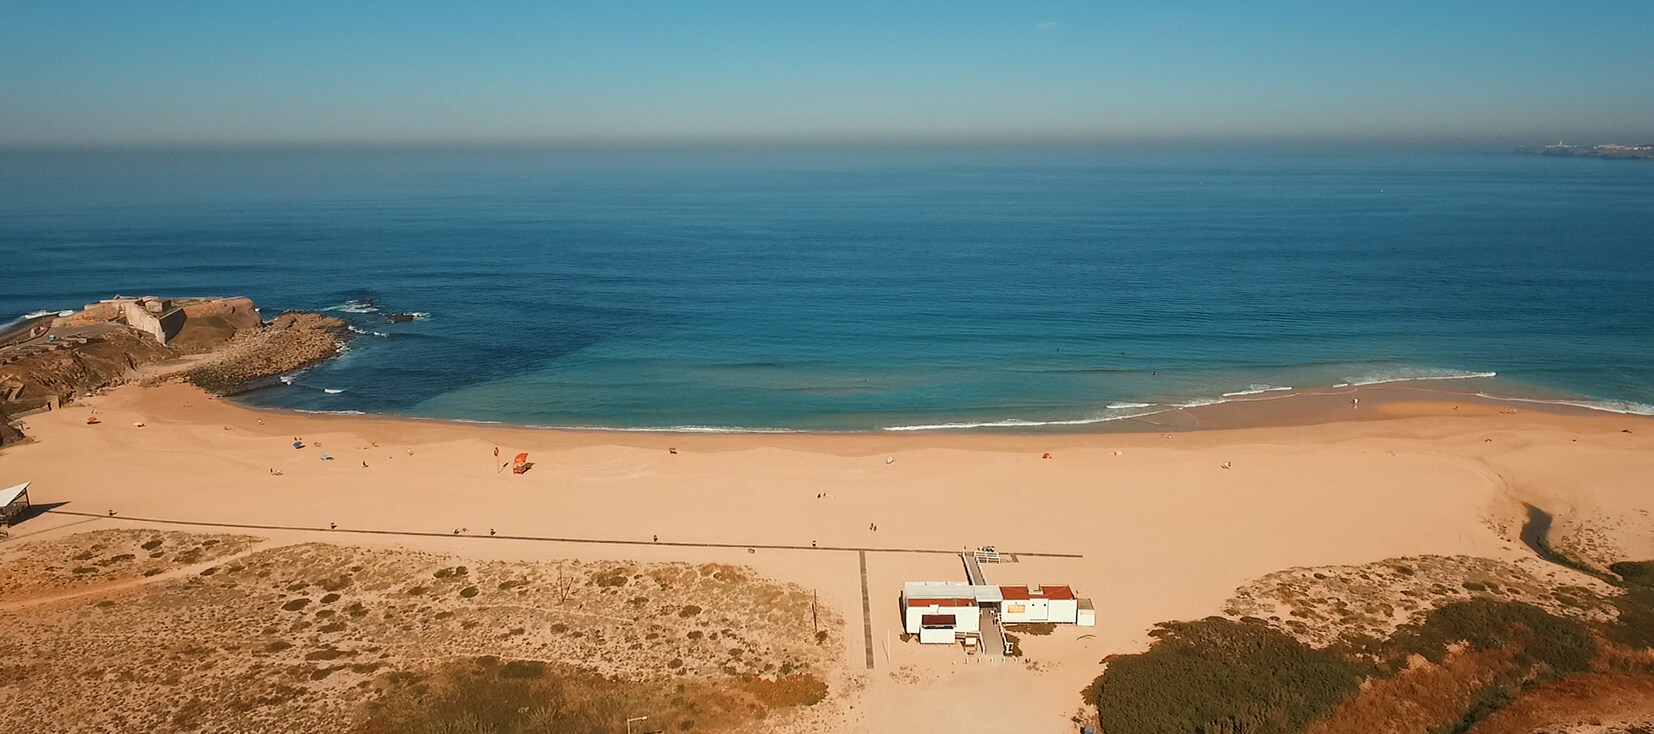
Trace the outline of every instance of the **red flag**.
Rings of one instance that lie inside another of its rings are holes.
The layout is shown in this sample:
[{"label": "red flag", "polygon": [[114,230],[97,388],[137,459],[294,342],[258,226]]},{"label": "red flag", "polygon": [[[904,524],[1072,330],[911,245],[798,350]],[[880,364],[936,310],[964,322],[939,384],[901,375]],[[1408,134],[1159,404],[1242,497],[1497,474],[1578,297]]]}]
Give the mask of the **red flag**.
[{"label": "red flag", "polygon": [[493,450],[493,455],[497,458],[500,454],[499,448],[496,446]]}]

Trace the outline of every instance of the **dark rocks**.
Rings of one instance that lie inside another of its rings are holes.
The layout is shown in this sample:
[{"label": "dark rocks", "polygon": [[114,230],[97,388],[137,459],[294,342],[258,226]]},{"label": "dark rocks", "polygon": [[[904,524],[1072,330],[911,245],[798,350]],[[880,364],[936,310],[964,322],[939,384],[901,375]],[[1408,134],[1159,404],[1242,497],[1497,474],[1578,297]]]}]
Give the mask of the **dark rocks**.
[{"label": "dark rocks", "polygon": [[288,373],[336,356],[351,336],[346,321],[314,312],[287,312],[259,328],[240,331],[210,362],[188,373],[188,380],[202,389],[221,394],[231,393],[251,382]]}]

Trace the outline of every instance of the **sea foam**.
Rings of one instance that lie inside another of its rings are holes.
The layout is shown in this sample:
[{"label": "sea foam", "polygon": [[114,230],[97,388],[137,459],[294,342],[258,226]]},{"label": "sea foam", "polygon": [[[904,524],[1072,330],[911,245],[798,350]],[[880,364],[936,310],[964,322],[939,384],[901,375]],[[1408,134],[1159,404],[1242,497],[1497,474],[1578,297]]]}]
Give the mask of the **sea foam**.
[{"label": "sea foam", "polygon": [[1149,416],[1164,412],[1164,410],[1156,410],[1136,413],[1075,419],[1038,421],[1013,418],[987,421],[942,423],[890,426],[881,427],[880,430],[899,432],[952,430],[965,430],[987,428],[1032,428],[1054,426],[1071,426],[1096,424]]},{"label": "sea foam", "polygon": [[329,311],[356,314],[364,314],[377,313],[381,310],[372,302],[354,299],[352,299],[340,304],[323,308],[322,311]]},{"label": "sea foam", "polygon": [[1254,384],[1245,390],[1222,393],[1222,397],[1236,397],[1254,395],[1272,392],[1291,391],[1293,388],[1289,386],[1275,386],[1264,384]]},{"label": "sea foam", "polygon": [[1632,401],[1585,399],[1581,400],[1559,399],[1541,399],[1519,398],[1489,395],[1484,393],[1476,393],[1478,396],[1502,402],[1514,402],[1575,407],[1604,412],[1629,415],[1654,416],[1654,405]]},{"label": "sea foam", "polygon": [[1491,378],[1497,376],[1498,372],[1488,371],[1481,372],[1425,368],[1418,369],[1401,369],[1389,372],[1376,373],[1355,377],[1347,378],[1346,382],[1333,387],[1348,386],[1364,386],[1402,382]]}]

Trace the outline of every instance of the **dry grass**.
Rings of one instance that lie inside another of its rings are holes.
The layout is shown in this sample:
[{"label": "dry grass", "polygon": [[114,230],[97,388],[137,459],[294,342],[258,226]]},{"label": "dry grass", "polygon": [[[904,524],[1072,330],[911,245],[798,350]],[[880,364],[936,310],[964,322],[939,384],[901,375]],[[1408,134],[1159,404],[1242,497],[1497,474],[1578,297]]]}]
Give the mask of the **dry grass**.
[{"label": "dry grass", "polygon": [[[11,694],[0,714],[0,730],[90,731],[122,730],[315,732],[351,730],[388,673],[409,672],[422,676],[457,662],[490,656],[583,671],[585,675],[663,685],[710,685],[740,699],[747,718],[751,707],[790,706],[816,695],[806,680],[831,681],[838,662],[814,637],[807,590],[763,580],[747,569],[670,564],[596,563],[470,563],[437,555],[312,544],[265,549],[179,579],[142,585],[120,596],[90,596],[0,612],[0,684]],[[94,545],[99,559],[162,537],[162,548],[203,549],[203,536],[129,532],[130,537],[104,534],[30,545],[30,554],[0,564],[0,578],[22,577],[37,569],[59,569],[45,576],[73,583],[74,557]],[[828,613],[822,624],[837,630],[843,622]],[[202,550],[232,545],[222,539]]]},{"label": "dry grass", "polygon": [[397,673],[384,676],[374,684],[378,690],[362,730],[368,732],[451,732],[505,734],[556,732],[560,734],[619,734],[627,717],[648,715],[647,731],[733,731],[761,721],[772,713],[819,702],[825,696],[825,685],[809,674],[775,679],[748,677],[682,682],[663,680],[633,681],[596,675],[586,670],[531,661],[505,661],[489,657],[446,664],[426,675]]},{"label": "dry grass", "polygon": [[1608,600],[1620,591],[1591,577],[1575,574],[1578,585],[1563,585],[1541,578],[1521,565],[1469,556],[1423,556],[1387,560],[1365,565],[1294,568],[1266,575],[1237,590],[1223,611],[1231,618],[1256,617],[1308,643],[1319,647],[1362,639],[1385,639],[1401,627],[1446,604],[1478,598],[1527,602],[1557,615],[1592,622],[1612,620],[1616,613]]},{"label": "dry grass", "polygon": [[1540,688],[1523,696],[1470,729],[1470,734],[1611,734],[1641,731],[1654,734],[1654,675],[1643,673],[1593,673],[1572,677]]},{"label": "dry grass", "polygon": [[77,592],[144,578],[241,553],[252,547],[259,539],[240,535],[202,535],[154,531],[101,530],[74,535],[63,539],[9,546],[0,555],[0,605]]},{"label": "dry grass", "polygon": [[1459,719],[1482,689],[1508,668],[1513,659],[1509,651],[1461,651],[1450,654],[1439,666],[1416,656],[1408,668],[1389,678],[1369,679],[1357,695],[1345,701],[1326,718],[1311,725],[1305,734],[1412,734],[1416,732],[1439,731]]}]

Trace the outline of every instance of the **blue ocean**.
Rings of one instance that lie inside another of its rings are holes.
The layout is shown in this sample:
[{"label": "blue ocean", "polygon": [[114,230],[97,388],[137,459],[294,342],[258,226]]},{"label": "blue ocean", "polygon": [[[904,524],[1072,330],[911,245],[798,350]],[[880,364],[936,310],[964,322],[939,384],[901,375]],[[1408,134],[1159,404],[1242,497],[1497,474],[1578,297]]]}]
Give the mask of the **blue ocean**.
[{"label": "blue ocean", "polygon": [[330,149],[0,152],[0,322],[32,312],[73,308],[113,294],[250,295],[269,317],[284,309],[322,309],[350,319],[359,333],[343,357],[241,396],[256,405],[570,427],[701,430],[875,430],[1052,426],[1086,430],[1129,416],[1294,388],[1417,380],[1485,394],[1579,403],[1622,412],[1654,413],[1654,163],[1521,156],[1502,150],[1058,146],[369,150]]}]

